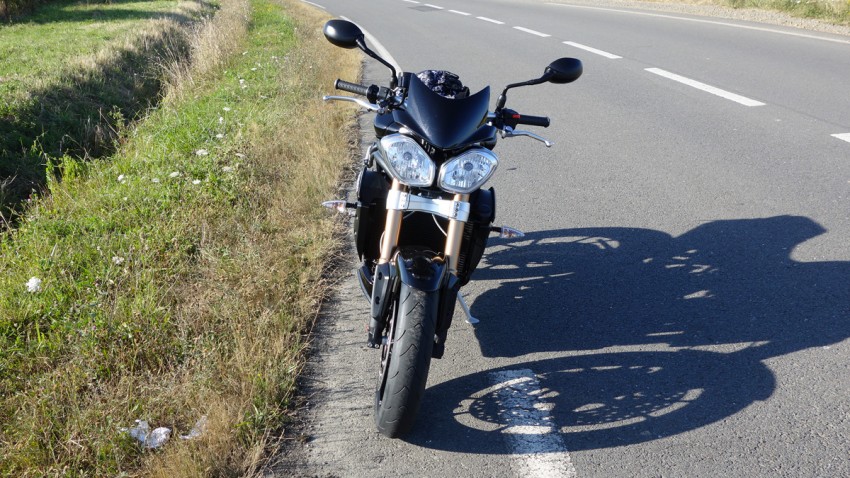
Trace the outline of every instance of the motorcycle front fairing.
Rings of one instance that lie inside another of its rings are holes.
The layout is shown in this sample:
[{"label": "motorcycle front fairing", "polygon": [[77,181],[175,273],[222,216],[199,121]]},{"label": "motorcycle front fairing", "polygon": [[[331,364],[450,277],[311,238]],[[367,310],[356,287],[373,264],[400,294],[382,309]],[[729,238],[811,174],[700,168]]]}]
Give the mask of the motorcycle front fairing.
[{"label": "motorcycle front fairing", "polygon": [[402,82],[407,89],[404,107],[376,117],[374,126],[378,138],[397,132],[402,128],[407,128],[417,139],[421,139],[436,150],[442,152],[457,151],[476,144],[486,144],[490,149],[496,143],[496,128],[486,124],[490,97],[490,90],[489,86],[474,94],[465,98],[446,98],[431,90],[413,74],[405,73]]}]

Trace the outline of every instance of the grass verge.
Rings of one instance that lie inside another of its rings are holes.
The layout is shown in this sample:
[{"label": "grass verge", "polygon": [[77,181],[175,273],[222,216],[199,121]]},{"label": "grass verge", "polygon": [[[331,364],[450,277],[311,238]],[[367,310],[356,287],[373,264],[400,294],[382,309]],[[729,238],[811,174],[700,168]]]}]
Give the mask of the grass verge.
[{"label": "grass verge", "polygon": [[19,202],[44,186],[50,166],[61,166],[61,158],[66,155],[86,159],[107,156],[115,151],[119,130],[127,123],[140,117],[159,100],[162,86],[161,62],[180,58],[185,61],[188,54],[188,25],[212,11],[212,6],[199,1],[151,0],[117,0],[109,3],[54,1],[44,5],[31,15],[0,27],[0,158],[0,213],[8,219]]},{"label": "grass verge", "polygon": [[[214,20],[198,37],[196,58],[209,58],[191,70],[174,67],[180,79],[157,109],[127,134],[118,154],[106,161],[89,164],[66,158],[64,181],[51,184],[51,195],[32,204],[18,227],[0,240],[0,446],[0,476],[106,476],[143,474],[153,476],[240,476],[256,474],[274,434],[284,423],[307,333],[324,292],[322,278],[329,254],[333,254],[335,222],[319,209],[320,200],[335,195],[338,178],[350,154],[351,110],[323,105],[319,99],[337,77],[356,78],[360,56],[327,44],[319,31],[324,18],[295,0],[223,0]],[[147,450],[119,428],[132,426],[136,418],[172,429],[172,437],[161,449]],[[180,440],[203,417],[207,417],[202,435],[192,440]]]}]

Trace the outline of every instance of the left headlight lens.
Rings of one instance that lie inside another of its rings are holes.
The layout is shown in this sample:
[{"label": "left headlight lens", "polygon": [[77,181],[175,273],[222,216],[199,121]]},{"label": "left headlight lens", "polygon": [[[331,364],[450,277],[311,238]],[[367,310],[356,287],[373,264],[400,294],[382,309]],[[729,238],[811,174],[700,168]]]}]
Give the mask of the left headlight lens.
[{"label": "left headlight lens", "polygon": [[400,134],[394,134],[383,137],[380,142],[381,149],[384,153],[387,163],[382,166],[386,167],[395,179],[408,186],[419,187],[427,187],[433,184],[436,172],[436,167],[433,161],[415,140]]},{"label": "left headlight lens", "polygon": [[468,151],[444,163],[440,170],[439,185],[445,191],[463,194],[469,194],[480,188],[494,173],[498,164],[498,159],[491,151],[481,148],[476,148]]}]

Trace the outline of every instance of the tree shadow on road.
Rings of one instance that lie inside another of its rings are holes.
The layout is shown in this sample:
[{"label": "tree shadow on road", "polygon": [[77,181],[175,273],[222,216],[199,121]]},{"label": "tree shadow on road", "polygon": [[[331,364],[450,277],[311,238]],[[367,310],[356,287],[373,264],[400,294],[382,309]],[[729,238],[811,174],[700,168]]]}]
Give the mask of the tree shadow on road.
[{"label": "tree shadow on road", "polygon": [[[543,352],[561,353],[562,357],[513,365],[504,369],[529,369],[536,375],[535,389],[519,392],[533,395],[550,416],[545,422],[525,424],[537,431],[561,433],[569,450],[595,449],[632,444],[683,433],[727,418],[756,401],[769,398],[777,386],[774,376],[762,361],[809,348],[831,345],[850,337],[850,262],[798,262],[791,258],[794,247],[827,231],[806,217],[782,216],[761,219],[713,221],[675,238],[660,231],[625,228],[584,228],[533,233],[520,240],[494,244],[473,279],[497,284],[474,301],[472,312],[483,320],[474,330],[484,357],[516,357]],[[491,371],[468,375],[427,389],[419,424],[409,441],[423,446],[472,453],[502,453],[501,434],[516,423],[506,421],[501,389]]]}]

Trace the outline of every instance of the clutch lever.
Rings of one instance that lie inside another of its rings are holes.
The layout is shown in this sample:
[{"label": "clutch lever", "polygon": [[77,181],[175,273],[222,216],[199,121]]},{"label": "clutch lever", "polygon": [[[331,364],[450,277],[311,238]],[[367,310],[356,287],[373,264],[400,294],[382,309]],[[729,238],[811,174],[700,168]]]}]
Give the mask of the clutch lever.
[{"label": "clutch lever", "polygon": [[385,110],[384,108],[378,105],[370,103],[364,100],[363,99],[345,96],[324,96],[322,101],[338,101],[351,102],[355,103],[364,108],[372,112],[375,112],[380,114],[384,114]]}]

